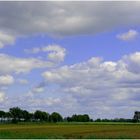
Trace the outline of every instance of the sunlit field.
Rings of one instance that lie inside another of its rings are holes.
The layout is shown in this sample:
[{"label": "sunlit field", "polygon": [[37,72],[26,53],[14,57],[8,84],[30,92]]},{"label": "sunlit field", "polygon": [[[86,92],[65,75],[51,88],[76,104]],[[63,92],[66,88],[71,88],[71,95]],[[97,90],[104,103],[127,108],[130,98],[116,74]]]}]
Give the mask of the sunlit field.
[{"label": "sunlit field", "polygon": [[108,138],[133,138],[140,138],[140,124],[138,123],[97,123],[93,122],[95,123],[52,123],[53,124],[47,123],[38,123],[12,124],[0,124],[0,138],[45,138],[103,138],[101,139]]}]

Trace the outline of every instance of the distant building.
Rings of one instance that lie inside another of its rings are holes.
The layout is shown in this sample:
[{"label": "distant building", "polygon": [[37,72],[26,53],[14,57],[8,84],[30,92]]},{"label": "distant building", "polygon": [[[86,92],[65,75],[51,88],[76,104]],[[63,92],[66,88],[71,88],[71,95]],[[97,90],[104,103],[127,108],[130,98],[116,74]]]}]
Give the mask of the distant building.
[{"label": "distant building", "polygon": [[134,118],[132,119],[139,121],[140,121],[140,112],[139,111],[135,111]]}]

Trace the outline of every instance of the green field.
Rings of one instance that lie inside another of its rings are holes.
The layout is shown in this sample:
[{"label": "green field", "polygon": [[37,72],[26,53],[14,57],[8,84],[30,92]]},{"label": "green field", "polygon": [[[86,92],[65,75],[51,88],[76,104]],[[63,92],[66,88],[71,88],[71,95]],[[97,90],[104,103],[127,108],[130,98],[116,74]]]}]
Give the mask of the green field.
[{"label": "green field", "polygon": [[64,138],[107,138],[105,139],[112,138],[127,138],[125,139],[134,138],[140,138],[140,124],[124,123],[60,123],[56,124],[38,123],[27,123],[25,124],[0,124],[0,138],[34,138],[32,139],[39,138]]}]

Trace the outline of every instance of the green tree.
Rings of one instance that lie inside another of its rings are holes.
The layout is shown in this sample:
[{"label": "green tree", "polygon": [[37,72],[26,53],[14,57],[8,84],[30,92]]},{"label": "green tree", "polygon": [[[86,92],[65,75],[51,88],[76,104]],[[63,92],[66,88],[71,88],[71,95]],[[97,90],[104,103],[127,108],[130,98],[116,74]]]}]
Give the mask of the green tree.
[{"label": "green tree", "polygon": [[83,117],[83,122],[89,122],[90,121],[90,117],[86,114],[84,114]]},{"label": "green tree", "polygon": [[42,119],[43,121],[47,121],[48,123],[49,119],[49,113],[45,112],[42,112]]},{"label": "green tree", "polygon": [[5,118],[7,118],[8,123],[10,121],[12,116],[10,112],[5,112]]},{"label": "green tree", "polygon": [[40,110],[36,110],[34,113],[34,117],[35,119],[40,121],[42,116],[42,112]]},{"label": "green tree", "polygon": [[82,115],[78,114],[80,115],[73,114],[75,115],[72,115],[72,117],[67,117],[67,121],[70,122],[70,121],[79,122],[87,122],[91,121],[90,117],[86,114]]},{"label": "green tree", "polygon": [[34,121],[34,113],[29,113],[30,119],[30,121]]},{"label": "green tree", "polygon": [[0,111],[0,121],[2,122],[5,117],[5,112],[1,110]]},{"label": "green tree", "polygon": [[39,121],[49,121],[49,114],[46,112],[42,112],[44,111],[37,110],[36,112],[35,110],[34,117],[35,119]]},{"label": "green tree", "polygon": [[100,122],[103,121],[99,118],[98,118],[94,121],[96,122]]},{"label": "green tree", "polygon": [[50,121],[53,122],[59,122],[63,121],[63,120],[62,116],[58,113],[57,112],[53,112],[50,116]]},{"label": "green tree", "polygon": [[14,108],[10,108],[9,111],[11,114],[14,122],[19,121],[20,121],[21,118],[23,118],[22,110],[18,107],[12,107]]},{"label": "green tree", "polygon": [[78,117],[75,113],[73,116],[72,114],[71,120],[75,122],[79,121],[78,120]]},{"label": "green tree", "polygon": [[135,113],[133,119],[134,122],[139,122],[140,120],[140,112],[139,111],[135,111]]},{"label": "green tree", "polygon": [[72,118],[71,117],[67,117],[66,120],[66,121],[71,122],[72,120]]},{"label": "green tree", "polygon": [[22,111],[22,116],[24,120],[25,121],[29,121],[31,118],[31,116],[29,112],[25,110]]}]

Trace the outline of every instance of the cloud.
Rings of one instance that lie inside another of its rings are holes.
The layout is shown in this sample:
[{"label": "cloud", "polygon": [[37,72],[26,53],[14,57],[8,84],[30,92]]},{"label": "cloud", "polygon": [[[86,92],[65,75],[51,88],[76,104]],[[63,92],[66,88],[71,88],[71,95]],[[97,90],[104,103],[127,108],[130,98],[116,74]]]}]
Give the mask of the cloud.
[{"label": "cloud", "polygon": [[59,62],[64,61],[65,55],[66,55],[66,51],[65,48],[60,47],[62,46],[56,45],[49,45],[46,47],[42,48],[42,51],[45,52],[49,52],[48,57],[48,59],[55,62]]},{"label": "cloud", "polygon": [[[107,31],[116,27],[128,26],[139,25],[140,23],[139,12],[140,14],[140,2],[102,2],[91,1],[89,2],[50,2],[45,1],[41,2],[0,2],[0,27],[3,31],[14,34],[19,35],[24,35],[43,34],[47,34],[55,36],[65,36],[82,34],[95,34],[101,32]],[[83,8],[80,7],[85,7]]]},{"label": "cloud", "polygon": [[133,40],[138,36],[138,32],[135,30],[130,29],[128,32],[117,35],[117,38],[124,41],[129,41]]},{"label": "cloud", "polygon": [[[24,104],[24,107],[26,102],[26,107],[29,109],[36,108],[46,108],[48,109],[50,107],[54,107],[60,104],[61,103],[61,99],[58,97],[44,97],[46,98],[38,96],[40,94],[34,94],[34,95],[33,97],[32,93],[29,93],[25,95],[21,97],[22,96],[16,96],[16,100],[15,101],[9,100],[9,105],[12,104],[18,104],[16,105],[20,104],[21,105],[20,103],[24,103],[23,106]],[[51,109],[50,111],[52,111]]]},{"label": "cloud", "polygon": [[15,40],[15,37],[11,35],[1,32],[0,33],[0,48],[2,48],[6,45],[13,44]]},{"label": "cloud", "polygon": [[31,54],[36,54],[40,52],[41,52],[41,48],[35,48],[31,49],[25,49],[24,52],[28,54],[28,53]]},{"label": "cloud", "polygon": [[[128,110],[132,112],[136,110],[140,107],[138,104],[136,107],[137,100],[140,99],[140,95],[138,94],[140,91],[140,77],[139,68],[140,60],[139,62],[140,53],[138,52],[132,54],[124,56],[117,62],[109,61],[104,61],[100,58],[92,58],[84,62],[78,63],[70,66],[66,65],[59,68],[47,71],[42,74],[42,75],[48,84],[57,85],[55,93],[61,93],[64,97],[68,95],[75,99],[77,103],[77,111],[89,113],[93,112],[96,113],[92,116],[110,117],[116,115],[121,117],[123,113],[123,109],[129,108]],[[122,114],[117,114],[117,111],[121,112]],[[113,110],[115,114],[111,114]]]},{"label": "cloud", "polygon": [[44,82],[40,82],[40,83],[33,87],[32,88],[29,92],[31,96],[32,95],[35,93],[41,93],[45,92],[46,83]]},{"label": "cloud", "polygon": [[5,93],[0,91],[0,103],[3,103],[4,102],[6,98]]},{"label": "cloud", "polygon": [[123,62],[124,62],[126,66],[125,67],[131,72],[138,74],[140,74],[140,52],[136,52],[136,53],[128,55],[125,55],[123,58]]},{"label": "cloud", "polygon": [[47,62],[39,59],[33,58],[19,58],[12,56],[4,54],[0,54],[0,73],[3,74],[18,73],[16,74],[21,73],[27,73],[34,69],[49,67],[51,67],[53,64],[51,62]]},{"label": "cloud", "polygon": [[38,86],[36,87],[34,87],[32,91],[34,93],[40,93],[44,92],[45,88],[44,90],[44,87],[39,86],[41,87]]},{"label": "cloud", "polygon": [[[46,111],[50,113],[56,111],[62,113],[63,113],[64,116],[68,115],[70,112],[71,116],[74,112],[77,113],[76,111],[77,111],[78,104],[76,100],[77,99],[75,99],[70,96],[63,97],[59,97],[53,96],[55,97],[49,96],[45,97],[41,96],[38,95],[40,94],[36,94],[28,93],[28,94],[20,96],[18,94],[16,97],[12,98],[8,98],[8,103],[4,103],[3,106],[9,108],[12,106],[16,106],[15,105],[20,107],[21,105],[21,107],[30,111],[34,111],[38,109],[40,109]],[[71,109],[73,108],[73,110],[71,113]],[[74,105],[75,107],[74,109],[73,107]],[[63,112],[65,109],[65,113]]]},{"label": "cloud", "polygon": [[[125,26],[132,27],[140,24],[139,14],[140,10],[140,2],[97,2],[93,1],[87,2],[52,2],[46,1],[34,3],[35,2],[2,2],[1,0],[0,5],[0,48],[2,48],[6,45],[13,44],[16,38],[34,35],[47,35],[55,37],[64,37],[74,35],[79,35],[96,34],[100,32],[109,31],[112,29]],[[138,32],[134,30],[130,30],[129,32],[118,36],[118,38],[125,40],[130,40],[136,37]],[[50,54],[50,58],[54,59],[54,53]],[[34,53],[38,52],[38,48],[34,49]],[[84,6],[84,9],[80,8]]]},{"label": "cloud", "polygon": [[[61,111],[59,113],[87,113],[95,117],[120,116],[139,109],[140,75],[140,53],[138,52],[123,57],[118,61],[105,61],[101,58],[92,58],[84,62],[71,65],[66,65],[59,68],[52,68],[54,66],[54,62],[63,62],[66,54],[65,49],[57,45],[50,45],[50,46],[39,48],[35,48],[31,51],[35,54],[44,52],[48,58],[49,62],[43,59],[33,58],[20,58],[4,54],[0,54],[0,70],[1,84],[12,84],[12,80],[8,80],[12,74],[28,73],[35,69],[41,69],[51,67],[52,69],[46,70],[42,75],[45,81],[45,85],[38,85],[32,88],[30,92],[39,93],[43,92],[46,95],[40,94],[32,94],[33,97],[25,97],[21,94],[16,95],[16,97],[9,97],[7,106],[4,101],[5,97],[5,94],[2,90],[0,94],[0,99],[4,108],[9,107],[14,105],[25,106],[28,108],[36,108],[38,107],[44,109]],[[1,48],[9,44],[13,44],[16,37],[29,36],[41,34],[42,35],[47,35],[57,37],[61,37],[91,34],[95,34],[113,29],[119,27],[128,27],[139,26],[140,22],[139,14],[140,12],[140,2],[35,2],[0,2],[0,46]],[[131,29],[125,34],[118,35],[125,40],[129,40],[133,39],[137,36],[138,32]],[[20,80],[19,83],[27,83],[23,80]],[[5,77],[7,80],[3,80]]]},{"label": "cloud", "polygon": [[[56,111],[60,112],[65,116],[74,114],[75,113],[88,113],[91,117],[96,118],[98,117],[105,118],[126,117],[127,118],[132,116],[134,111],[139,109],[140,105],[139,104],[140,94],[139,96],[140,88],[140,75],[138,66],[140,61],[139,62],[140,53],[138,52],[132,54],[123,56],[120,60],[116,61],[104,61],[103,58],[97,57],[93,57],[89,60],[71,65],[67,65],[51,69],[49,69],[42,74],[44,81],[40,83],[35,86],[26,94],[18,94],[17,96],[8,98],[6,103],[3,103],[2,107],[8,107],[16,105],[23,107],[32,111],[39,109],[44,110],[49,112]],[[135,67],[138,69],[133,70],[132,67],[134,67],[132,63],[135,63]],[[40,94],[34,94],[36,93],[42,93]]]},{"label": "cloud", "polygon": [[5,86],[10,85],[14,83],[14,78],[10,75],[4,75],[0,76],[0,86]]},{"label": "cloud", "polygon": [[30,49],[26,49],[24,50],[26,53],[35,54],[42,52],[48,53],[47,54],[48,60],[56,63],[60,63],[60,62],[64,61],[64,59],[66,55],[66,49],[62,47],[59,45],[48,45],[48,46],[40,48],[35,48],[28,50]]},{"label": "cloud", "polygon": [[26,85],[30,82],[28,80],[24,79],[18,79],[17,82],[23,85]]}]

